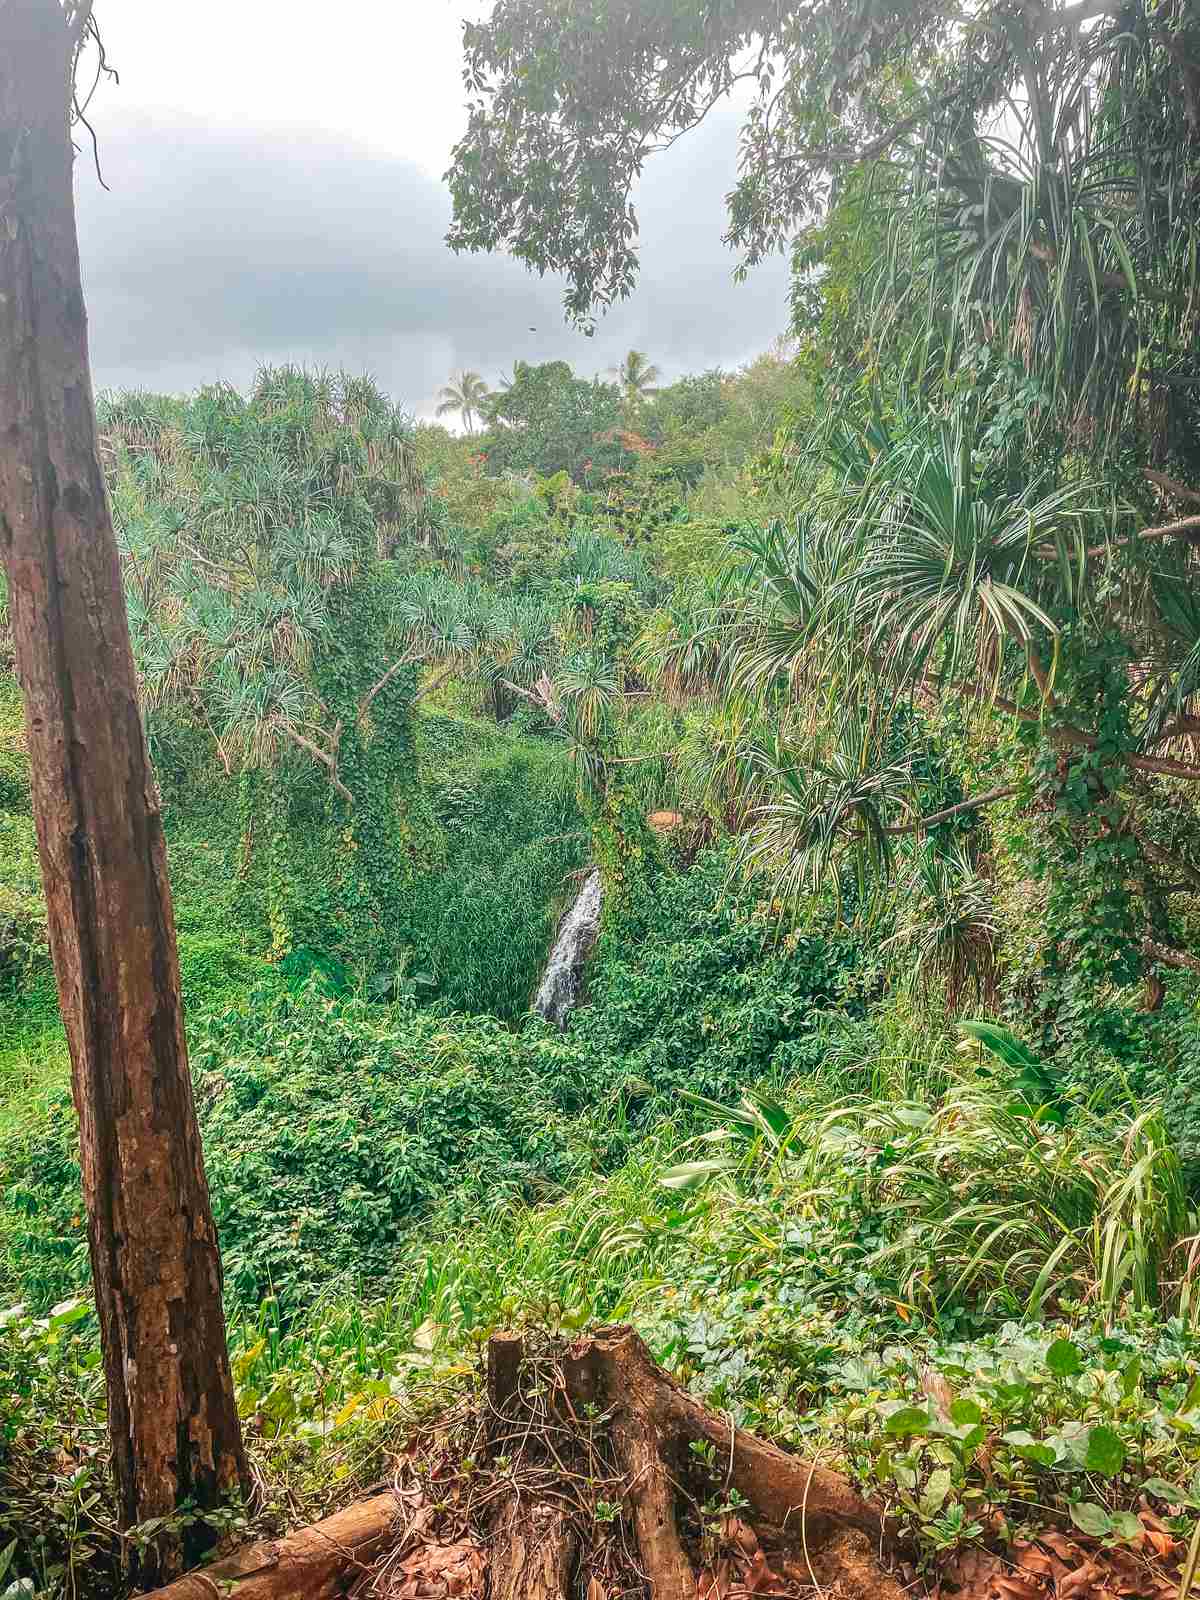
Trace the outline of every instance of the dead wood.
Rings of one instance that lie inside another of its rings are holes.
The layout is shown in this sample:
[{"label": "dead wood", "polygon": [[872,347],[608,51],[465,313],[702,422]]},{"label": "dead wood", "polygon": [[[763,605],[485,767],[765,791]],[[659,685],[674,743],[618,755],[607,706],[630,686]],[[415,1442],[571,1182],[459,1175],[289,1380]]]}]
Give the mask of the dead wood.
[{"label": "dead wood", "polygon": [[514,1494],[495,1526],[490,1567],[490,1600],[571,1600],[571,1582],[578,1556],[578,1539],[569,1516],[563,1510],[545,1504],[530,1506]]},{"label": "dead wood", "polygon": [[189,1574],[152,1593],[146,1600],[218,1600],[232,1592],[241,1600],[342,1600],[394,1538],[398,1503],[390,1491],[366,1500],[311,1526],[290,1533],[284,1537],[250,1546],[229,1558]]},{"label": "dead wood", "polygon": [[[409,1600],[413,1596],[465,1600],[633,1600],[703,1600],[711,1596],[835,1594],[842,1600],[903,1600],[901,1588],[880,1563],[897,1541],[888,1519],[839,1474],[751,1435],[697,1401],[659,1367],[633,1329],[618,1325],[569,1343],[543,1335],[498,1333],[490,1340],[483,1403],[465,1403],[403,1452],[392,1493],[170,1585],[153,1600],[214,1600],[231,1581],[240,1600]],[[720,1506],[740,1494],[736,1516]]]},{"label": "dead wood", "polygon": [[631,1328],[602,1329],[591,1343],[593,1358],[603,1374],[608,1397],[618,1407],[634,1407],[655,1431],[660,1449],[684,1446],[691,1440],[708,1442],[714,1447],[725,1478],[773,1527],[798,1530],[801,1517],[818,1536],[833,1526],[856,1528],[881,1541],[892,1536],[880,1511],[859,1495],[842,1475],[794,1456],[722,1419],[685,1392],[654,1362],[642,1340]]}]

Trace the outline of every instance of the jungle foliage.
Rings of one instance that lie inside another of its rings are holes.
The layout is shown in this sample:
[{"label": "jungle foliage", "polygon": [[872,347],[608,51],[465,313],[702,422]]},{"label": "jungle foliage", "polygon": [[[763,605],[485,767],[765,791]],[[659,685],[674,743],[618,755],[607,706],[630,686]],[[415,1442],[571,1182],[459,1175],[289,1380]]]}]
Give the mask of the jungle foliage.
[{"label": "jungle foliage", "polygon": [[[410,422],[365,379],[266,371],[250,395],[114,396],[102,411],[149,729],[165,805],[196,1086],[225,1258],[241,1405],[266,1482],[311,1509],[378,1478],[380,1452],[423,1397],[469,1381],[476,1341],[499,1323],[634,1320],[682,1379],[769,1437],[838,1462],[901,1518],[929,1575],[956,1553],[1012,1546],[1045,1525],[1142,1551],[1148,1508],[1168,1538],[1190,1537],[1200,1496],[1200,1208],[1200,612],[1197,608],[1196,18],[1194,6],[844,7],[504,1],[466,34],[472,117],[452,171],[458,246],[506,245],[534,267],[566,270],[574,313],[625,293],[637,260],[627,190],[643,159],[747,74],[756,87],[729,230],[748,260],[787,244],[795,267],[789,339],[743,369],[666,380],[640,350],[607,376],[521,364],[493,388],[464,371],[442,397],[467,431]],[[3,1564],[48,1594],[102,1592],[113,1551],[85,1514],[104,1497],[73,1123],[48,977],[17,697],[0,673],[0,1282],[23,1307],[0,1320],[0,1490]],[[602,868],[606,907],[581,1006],[561,1035],[528,1011],[555,925],[590,864]],[[54,1373],[62,1427],[44,1423]]]}]

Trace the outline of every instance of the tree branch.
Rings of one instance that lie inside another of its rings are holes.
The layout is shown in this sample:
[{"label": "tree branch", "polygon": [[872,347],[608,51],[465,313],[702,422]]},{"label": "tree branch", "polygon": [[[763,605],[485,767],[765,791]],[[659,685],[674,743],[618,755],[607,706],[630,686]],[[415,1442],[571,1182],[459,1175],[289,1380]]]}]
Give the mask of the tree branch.
[{"label": "tree branch", "polygon": [[457,662],[452,662],[445,665],[431,680],[418,690],[413,701],[414,705],[436,692],[453,674],[457,667]]},{"label": "tree branch", "polygon": [[1143,954],[1151,959],[1167,965],[1200,974],[1200,958],[1190,953],[1162,945],[1151,939],[1146,939],[1143,944]]},{"label": "tree branch", "polygon": [[[1200,781],[1200,766],[1179,761],[1172,758],[1130,753],[1123,757],[1124,764],[1135,770],[1162,775],[1179,777],[1191,781]],[[1094,750],[1098,740],[1074,725],[1045,726],[1045,736],[1053,742]],[[1039,712],[1003,697],[991,696],[986,701],[991,706],[1028,722],[1040,723],[1044,720]],[[977,686],[961,685],[961,692],[966,696]]]},{"label": "tree branch", "polygon": [[[1129,536],[1099,544],[1088,548],[1085,553],[1087,557],[1099,556],[1111,550],[1146,541],[1177,537],[1200,537],[1200,515],[1194,515],[1172,523],[1151,527]],[[1047,555],[1048,551],[1044,546],[1038,553]]]},{"label": "tree branch", "polygon": [[1200,491],[1188,487],[1165,474],[1150,468],[1145,468],[1144,475],[1147,479],[1168,494],[1185,501],[1200,504]]},{"label": "tree branch", "polygon": [[335,791],[350,807],[354,807],[354,797],[338,775],[336,762],[333,756],[308,739],[289,724],[283,724],[284,730],[293,741],[328,768],[330,775],[330,782]]},{"label": "tree branch", "polygon": [[985,807],[1002,799],[1011,797],[1018,792],[1019,786],[1014,784],[1001,786],[975,797],[962,801],[943,810],[910,823],[889,826],[884,831],[890,835],[904,835],[920,832],[960,814]]},{"label": "tree branch", "polygon": [[94,0],[78,0],[68,25],[68,35],[73,49],[77,49],[85,36],[92,19]]},{"label": "tree branch", "polygon": [[774,164],[777,168],[798,162],[833,164],[838,165],[872,160],[881,155],[920,122],[944,109],[961,96],[961,89],[957,88],[918,108],[893,124],[863,146],[841,146],[829,148],[810,147],[778,156]]},{"label": "tree branch", "polygon": [[1176,738],[1185,737],[1191,735],[1200,735],[1200,718],[1181,716],[1173,723],[1167,725],[1151,742],[1154,745],[1162,744]]},{"label": "tree branch", "polygon": [[1200,871],[1189,862],[1156,844],[1139,838],[1138,842],[1143,855],[1152,863],[1176,871],[1186,880],[1193,891],[1200,891]]},{"label": "tree branch", "polygon": [[358,707],[357,718],[361,722],[374,700],[405,666],[414,664],[420,658],[419,654],[410,651],[393,663],[383,675],[364,695]]},{"label": "tree branch", "polygon": [[1134,754],[1125,757],[1127,764],[1136,770],[1161,775],[1178,777],[1191,781],[1200,781],[1200,766],[1168,758]]}]

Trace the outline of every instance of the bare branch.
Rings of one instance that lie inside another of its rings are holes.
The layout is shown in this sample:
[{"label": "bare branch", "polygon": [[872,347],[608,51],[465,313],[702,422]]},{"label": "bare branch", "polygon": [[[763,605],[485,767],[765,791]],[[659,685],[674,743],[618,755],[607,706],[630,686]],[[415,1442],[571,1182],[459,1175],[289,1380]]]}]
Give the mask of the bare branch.
[{"label": "bare branch", "polygon": [[1180,777],[1189,781],[1200,781],[1200,766],[1168,758],[1142,755],[1131,755],[1126,758],[1127,763],[1136,770],[1160,775]]},{"label": "bare branch", "polygon": [[354,797],[338,776],[336,760],[329,752],[325,751],[301,734],[291,724],[283,724],[284,730],[293,741],[329,769],[330,782],[335,791],[350,807],[354,807]]},{"label": "bare branch", "polygon": [[1165,743],[1177,738],[1200,735],[1200,718],[1184,716],[1180,716],[1176,721],[1165,726],[1162,731],[1150,742],[1155,745]]},{"label": "bare branch", "polygon": [[[1089,547],[1085,553],[1088,557],[1100,556],[1111,550],[1147,541],[1178,537],[1200,538],[1200,515],[1194,515],[1172,523],[1147,528],[1130,536]],[[1044,547],[1039,553],[1044,554],[1049,553]]]},{"label": "bare branch", "polygon": [[449,662],[422,687],[418,691],[414,697],[413,704],[429,697],[451,677],[457,668],[457,662]]},{"label": "bare branch", "polygon": [[362,721],[374,700],[405,666],[411,665],[421,658],[418,654],[410,651],[393,663],[384,674],[366,693],[360,702],[357,713],[358,721]]},{"label": "bare branch", "polygon": [[1146,468],[1143,473],[1147,479],[1168,494],[1180,500],[1200,504],[1200,490],[1192,489],[1154,469]]},{"label": "bare branch", "polygon": [[910,823],[890,826],[884,831],[891,835],[904,835],[920,832],[960,814],[979,809],[1016,794],[1019,789],[1019,785],[1004,785],[953,805],[943,810]]},{"label": "bare branch", "polygon": [[1149,841],[1140,838],[1138,843],[1144,857],[1153,864],[1178,872],[1186,881],[1193,892],[1200,891],[1200,870],[1184,859]]},{"label": "bare branch", "polygon": [[1200,958],[1190,953],[1162,945],[1148,938],[1143,944],[1143,953],[1148,957],[1163,964],[1200,974]]}]

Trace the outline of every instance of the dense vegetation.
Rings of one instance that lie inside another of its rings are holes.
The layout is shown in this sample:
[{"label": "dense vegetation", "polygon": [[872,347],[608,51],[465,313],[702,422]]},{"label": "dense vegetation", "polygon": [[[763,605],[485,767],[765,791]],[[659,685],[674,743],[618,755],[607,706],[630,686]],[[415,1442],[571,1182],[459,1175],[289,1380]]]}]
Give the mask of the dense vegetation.
[{"label": "dense vegetation", "polygon": [[[843,61],[839,32],[771,35],[793,91],[777,147],[754,116],[732,230],[752,256],[800,223],[790,337],[745,369],[663,381],[643,352],[605,376],[520,364],[496,391],[466,371],[442,395],[466,431],[410,422],[367,380],[268,370],[250,393],[110,397],[101,414],[149,734],[166,810],[193,1069],[224,1259],[240,1402],[273,1514],[325,1506],[369,1482],[414,1411],[469,1380],[475,1343],[501,1321],[566,1327],[627,1316],[685,1381],[767,1435],[833,1459],[895,1509],[931,1575],[957,1552],[1065,1524],[1114,1548],[1138,1544],[1149,1511],[1169,1535],[1189,1533],[1200,1498],[1200,813],[1200,612],[1196,600],[1195,136],[1186,95],[1171,99],[1170,7],[1097,31],[1078,61],[1014,15],[995,54],[921,8],[902,39],[889,12],[864,55]],[[110,1592],[115,1553],[99,1444],[100,1388],[80,1213],[77,1136],[50,976],[16,685],[0,659],[0,1292],[0,1595]],[[647,41],[579,31],[576,9],[509,0],[467,41],[482,93],[454,172],[460,245],[504,240],[534,263],[572,270],[575,309],[623,291],[634,263],[622,233],[597,253],[621,163],[579,238],[526,239],[517,200],[548,131],[528,88],[567,72],[596,94],[594,46],[612,52],[611,96]],[[603,871],[606,909],[582,1004],[561,1035],[529,1010],[558,919],[592,863]],[[670,8],[662,60],[692,62],[696,104],[667,106],[675,129],[724,86],[760,10],[693,38],[685,6]],[[979,124],[1017,79],[1008,153]],[[820,175],[851,135],[860,155],[831,188]],[[813,94],[832,73],[844,92],[820,119]],[[559,110],[555,136],[589,113],[587,95]],[[862,127],[851,108],[868,89],[882,98]],[[937,93],[932,131],[909,109]]]}]

